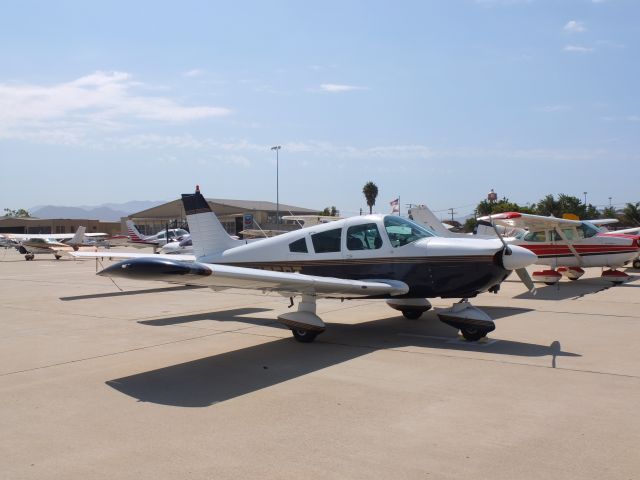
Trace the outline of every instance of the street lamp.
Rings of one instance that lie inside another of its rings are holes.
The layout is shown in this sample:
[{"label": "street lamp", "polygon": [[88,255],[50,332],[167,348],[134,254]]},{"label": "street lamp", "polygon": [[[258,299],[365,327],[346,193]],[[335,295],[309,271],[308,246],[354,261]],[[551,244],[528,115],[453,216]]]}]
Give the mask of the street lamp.
[{"label": "street lamp", "polygon": [[281,148],[283,148],[279,145],[278,145],[271,147],[272,152],[274,149],[276,153],[276,185],[277,203],[277,207],[276,224],[279,224],[279,157],[278,153]]},{"label": "street lamp", "polygon": [[587,203],[587,193],[589,192],[585,191],[583,192],[584,196],[584,204],[586,207]]}]

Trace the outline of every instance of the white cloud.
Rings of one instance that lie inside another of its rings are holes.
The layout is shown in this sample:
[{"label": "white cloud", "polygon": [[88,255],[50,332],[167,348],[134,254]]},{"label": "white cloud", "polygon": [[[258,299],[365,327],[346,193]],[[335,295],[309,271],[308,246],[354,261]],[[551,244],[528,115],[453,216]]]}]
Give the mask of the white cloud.
[{"label": "white cloud", "polygon": [[617,122],[619,121],[633,123],[640,123],[640,115],[626,115],[624,116],[609,116],[603,117],[603,121],[604,120],[608,122]]},{"label": "white cloud", "polygon": [[553,105],[547,105],[539,107],[534,108],[535,111],[544,112],[557,112],[570,110],[570,107],[568,105],[560,104],[555,104]]},{"label": "white cloud", "polygon": [[174,123],[228,115],[232,112],[227,108],[204,106],[185,106],[168,97],[143,95],[145,84],[131,80],[131,75],[125,72],[106,72],[98,71],[68,82],[51,85],[13,84],[0,84],[0,130],[5,139],[11,132],[21,135],[37,134],[39,130],[59,131],[61,134],[81,136],[83,131],[117,129],[131,122],[150,121]]},{"label": "white cloud", "polygon": [[475,3],[484,6],[488,7],[499,6],[509,6],[523,4],[528,4],[533,2],[533,0],[475,0]]},{"label": "white cloud", "polygon": [[583,22],[574,20],[570,20],[563,28],[566,32],[573,33],[579,33],[586,32],[587,30]]},{"label": "white cloud", "polygon": [[183,73],[183,76],[188,77],[195,77],[200,76],[204,74],[204,71],[196,68],[197,69],[192,69]]},{"label": "white cloud", "polygon": [[323,84],[319,86],[322,91],[333,93],[339,93],[358,90],[366,90],[367,87],[358,86],[342,84]]},{"label": "white cloud", "polygon": [[569,44],[571,45],[566,45],[563,50],[567,52],[576,53],[591,53],[595,50],[593,48],[576,45],[573,45]]}]

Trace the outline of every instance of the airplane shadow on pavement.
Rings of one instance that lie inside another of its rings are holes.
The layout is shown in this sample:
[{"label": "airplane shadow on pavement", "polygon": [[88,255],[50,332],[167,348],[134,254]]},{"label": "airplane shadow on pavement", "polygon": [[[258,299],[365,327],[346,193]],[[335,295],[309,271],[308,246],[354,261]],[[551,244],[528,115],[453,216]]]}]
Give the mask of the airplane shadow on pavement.
[{"label": "airplane shadow on pavement", "polygon": [[[328,323],[326,331],[312,344],[300,344],[291,337],[281,338],[237,350],[108,381],[107,385],[140,401],[180,407],[205,407],[269,387],[384,349],[393,349],[420,353],[423,348],[526,357],[550,356],[554,368],[557,357],[568,356],[575,357],[581,355],[562,351],[558,341],[542,345],[504,340],[482,343],[467,342],[458,338],[457,331],[439,321],[434,312],[430,311],[424,314],[421,320],[406,320],[400,315],[356,324]],[[262,325],[274,322],[274,318],[243,318],[239,316],[266,311],[263,309],[248,308],[144,321],[139,323],[156,326],[183,324],[193,321],[214,320],[230,320]],[[502,309],[495,307],[486,307],[495,318],[500,314],[513,314],[525,309]],[[283,328],[278,324],[274,324],[274,328]]]}]

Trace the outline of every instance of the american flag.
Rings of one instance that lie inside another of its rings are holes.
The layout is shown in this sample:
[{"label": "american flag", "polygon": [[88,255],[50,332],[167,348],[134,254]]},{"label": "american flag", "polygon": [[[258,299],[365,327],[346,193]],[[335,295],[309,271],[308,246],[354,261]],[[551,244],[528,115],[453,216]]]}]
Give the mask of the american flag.
[{"label": "american flag", "polygon": [[400,211],[400,206],[399,202],[400,198],[399,197],[390,202],[391,207],[392,207],[391,213],[399,213]]}]

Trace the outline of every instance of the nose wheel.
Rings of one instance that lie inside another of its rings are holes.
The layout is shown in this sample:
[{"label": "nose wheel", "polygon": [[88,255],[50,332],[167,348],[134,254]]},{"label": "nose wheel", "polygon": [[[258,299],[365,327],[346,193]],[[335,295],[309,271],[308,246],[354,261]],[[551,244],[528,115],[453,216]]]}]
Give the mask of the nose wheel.
[{"label": "nose wheel", "polygon": [[294,337],[298,342],[305,343],[310,343],[314,341],[317,336],[320,332],[300,329],[292,329],[292,333]]},{"label": "nose wheel", "polygon": [[466,326],[464,327],[460,327],[460,331],[465,340],[470,341],[477,341],[485,337],[491,330],[475,326]]}]

